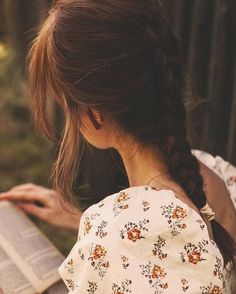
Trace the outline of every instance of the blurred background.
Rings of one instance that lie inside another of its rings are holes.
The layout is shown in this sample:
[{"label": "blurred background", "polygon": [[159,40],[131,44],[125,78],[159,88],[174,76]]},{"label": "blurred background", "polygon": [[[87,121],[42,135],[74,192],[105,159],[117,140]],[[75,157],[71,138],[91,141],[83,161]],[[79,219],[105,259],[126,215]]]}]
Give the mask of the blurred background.
[{"label": "blurred background", "polygon": [[[236,20],[235,16],[236,8],[236,0],[164,0],[163,6],[177,36],[180,40],[184,56],[186,70],[195,94],[199,99],[189,115],[189,126],[192,136],[193,147],[208,151],[214,155],[219,155],[236,164]],[[36,132],[32,126],[28,109],[26,61],[26,56],[30,43],[34,37],[41,22],[46,18],[52,0],[0,0],[0,141],[0,188],[2,192],[14,185],[31,182],[41,185],[48,186],[51,163],[55,152],[55,146]],[[65,255],[75,241],[75,236],[65,231],[60,231],[35,219],[33,219]],[[55,124],[60,125],[60,116],[52,114]]]}]

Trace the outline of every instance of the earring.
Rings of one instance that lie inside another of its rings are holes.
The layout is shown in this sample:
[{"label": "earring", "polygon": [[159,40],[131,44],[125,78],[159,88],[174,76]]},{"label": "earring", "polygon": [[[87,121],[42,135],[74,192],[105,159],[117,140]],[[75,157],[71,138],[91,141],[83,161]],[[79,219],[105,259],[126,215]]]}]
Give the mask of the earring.
[{"label": "earring", "polygon": [[90,108],[87,112],[87,114],[93,124],[97,131],[98,130],[102,127],[100,125],[95,118],[93,113]]}]

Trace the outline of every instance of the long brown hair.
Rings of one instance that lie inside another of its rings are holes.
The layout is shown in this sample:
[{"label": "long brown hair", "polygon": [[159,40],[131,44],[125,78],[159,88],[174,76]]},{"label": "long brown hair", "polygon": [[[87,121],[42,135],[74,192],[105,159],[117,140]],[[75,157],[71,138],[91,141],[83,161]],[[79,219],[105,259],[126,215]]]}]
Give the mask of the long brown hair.
[{"label": "long brown hair", "polygon": [[[47,116],[47,105],[51,98],[56,101],[63,110],[65,115],[65,128],[53,174],[54,183],[60,194],[69,199],[77,162],[76,157],[78,153],[80,116],[81,106],[94,107],[103,114],[110,114],[122,129],[131,134],[141,143],[154,145],[161,151],[166,159],[169,171],[173,179],[178,182],[195,205],[200,209],[205,206],[207,200],[203,188],[203,180],[199,171],[199,162],[192,153],[190,145],[187,139],[186,124],[186,113],[183,101],[186,85],[181,56],[178,43],[162,13],[161,1],[153,0],[115,0],[106,0],[100,1],[92,0],[64,0],[57,2],[56,6],[52,9],[33,44],[29,54],[29,77],[32,101],[32,110],[37,124],[49,137],[52,132]],[[224,258],[225,264],[229,261],[235,262],[236,245],[228,233],[217,221],[213,220],[212,225],[214,238]]]}]

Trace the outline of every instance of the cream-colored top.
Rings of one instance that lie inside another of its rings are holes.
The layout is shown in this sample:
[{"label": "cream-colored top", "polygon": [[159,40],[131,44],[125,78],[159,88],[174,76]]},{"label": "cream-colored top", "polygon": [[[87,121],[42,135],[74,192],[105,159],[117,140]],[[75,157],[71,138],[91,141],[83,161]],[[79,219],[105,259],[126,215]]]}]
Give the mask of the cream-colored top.
[{"label": "cream-colored top", "polygon": [[[217,293],[234,293],[232,281],[235,281],[235,276],[228,277],[223,269],[223,258],[215,242],[210,239],[206,225],[201,216],[193,209],[177,198],[172,190],[157,190],[149,186],[140,186],[126,189],[107,197],[98,203],[90,207],[83,213],[80,224],[78,239],[71,252],[59,269],[62,278],[69,289],[69,293],[104,294],[122,294],[131,293],[135,294],[184,293]],[[223,177],[231,194],[232,198],[236,198],[236,182],[230,176],[236,176],[236,170],[220,158],[214,158],[210,155],[198,151],[194,151],[198,158]],[[231,172],[228,178],[225,174],[226,170]]]}]

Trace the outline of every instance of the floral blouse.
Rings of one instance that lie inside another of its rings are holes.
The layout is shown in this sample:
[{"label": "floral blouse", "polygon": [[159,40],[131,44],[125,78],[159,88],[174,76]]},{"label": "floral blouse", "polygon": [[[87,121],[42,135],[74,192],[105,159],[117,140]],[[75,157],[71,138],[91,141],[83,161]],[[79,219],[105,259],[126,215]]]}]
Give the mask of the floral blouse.
[{"label": "floral blouse", "polygon": [[[176,197],[175,193],[171,190],[164,189],[158,190],[149,186],[140,186],[129,188],[107,197],[98,203],[90,207],[83,213],[80,223],[78,239],[71,252],[58,270],[70,293],[89,294],[131,294],[199,293],[206,294],[235,293],[231,279],[235,281],[235,276],[230,275],[223,270],[223,258],[215,242],[210,239],[206,225],[200,214]],[[236,170],[219,157],[214,157],[200,151],[193,151],[197,157],[221,176],[225,181],[236,205]],[[225,174],[229,169],[229,175]]]}]

